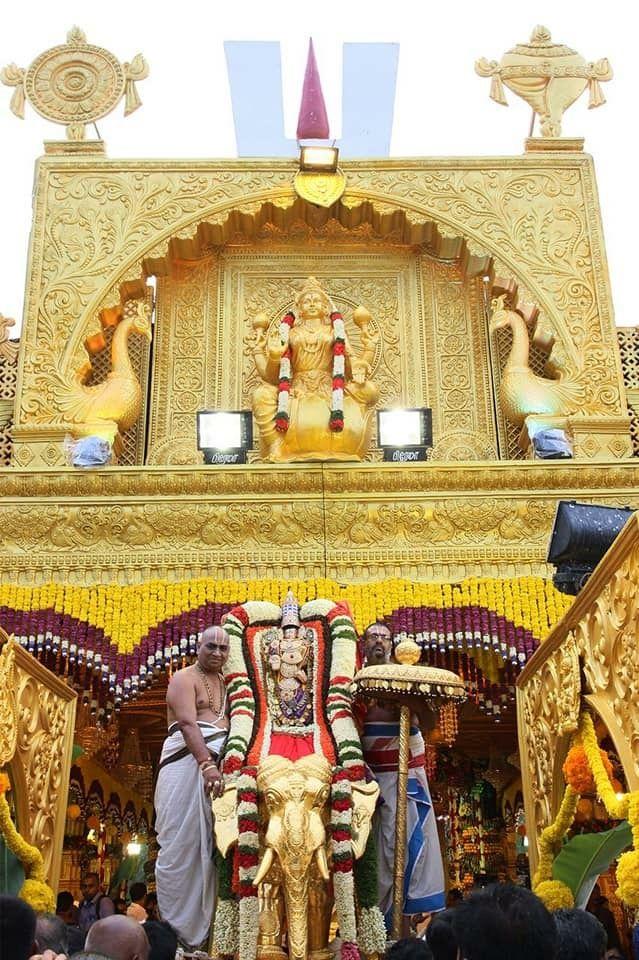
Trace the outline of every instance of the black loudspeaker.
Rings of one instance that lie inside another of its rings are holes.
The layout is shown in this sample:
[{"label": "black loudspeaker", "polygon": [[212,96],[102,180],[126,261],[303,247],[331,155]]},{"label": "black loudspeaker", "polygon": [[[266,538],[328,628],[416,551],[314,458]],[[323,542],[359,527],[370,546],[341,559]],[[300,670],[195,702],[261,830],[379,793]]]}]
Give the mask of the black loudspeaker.
[{"label": "black loudspeaker", "polygon": [[613,507],[569,501],[559,501],[555,518],[547,559],[556,569],[552,582],[561,592],[572,595],[578,594],[633,512],[630,507]]}]

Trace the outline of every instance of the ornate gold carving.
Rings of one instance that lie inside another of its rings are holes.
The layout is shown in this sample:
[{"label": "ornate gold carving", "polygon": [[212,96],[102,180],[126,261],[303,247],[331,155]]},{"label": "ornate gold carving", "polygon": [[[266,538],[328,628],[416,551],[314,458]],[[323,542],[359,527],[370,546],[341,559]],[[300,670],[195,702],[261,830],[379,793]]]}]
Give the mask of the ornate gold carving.
[{"label": "ornate gold carving", "polygon": [[517,715],[522,774],[531,870],[537,867],[537,840],[542,829],[551,823],[561,798],[561,766],[568,748],[568,735],[577,729],[581,698],[578,652],[574,637],[567,637],[562,647],[552,654],[518,691]]},{"label": "ornate gold carving", "polygon": [[24,117],[25,97],[37,112],[48,120],[66,125],[67,136],[70,141],[84,140],[85,124],[93,122],[111,112],[125,95],[125,116],[142,105],[134,83],[148,77],[148,66],[140,54],[136,55],[131,62],[122,64],[107,50],[87,43],[84,33],[75,26],[68,34],[66,44],[51,48],[38,56],[26,71],[12,64],[0,71],[0,79],[4,84],[15,88],[11,103],[11,111],[20,118]]},{"label": "ornate gold carving", "polygon": [[[18,733],[17,718],[17,708],[15,694],[15,645],[5,642],[0,651],[0,690],[2,694],[0,698],[0,768],[4,767],[13,757],[16,750]],[[0,639],[5,637],[3,632]]]},{"label": "ornate gold carving", "polygon": [[547,575],[545,558],[557,497],[639,505],[639,468],[632,459],[615,463],[577,464],[427,464],[407,470],[389,465],[346,465],[254,466],[249,468],[159,467],[122,471],[79,472],[68,469],[40,471],[0,470],[0,571],[22,583],[49,582],[52,569],[69,582],[139,582],[155,574],[172,578],[201,575],[237,578],[268,576],[302,578],[328,576],[348,582],[394,576],[424,580],[471,575]]},{"label": "ornate gold carving", "polygon": [[512,347],[504,369],[501,373],[499,396],[503,413],[509,421],[521,425],[528,415],[544,415],[550,417],[566,416],[579,410],[585,413],[590,412],[584,406],[585,386],[576,379],[571,381],[562,378],[560,367],[558,380],[545,379],[536,375],[531,369],[529,363],[530,342],[526,323],[521,315],[507,306],[505,294],[493,301],[490,329],[492,333],[509,326],[512,331]]},{"label": "ornate gold carving", "polygon": [[11,458],[11,430],[17,378],[18,343],[9,339],[9,331],[16,321],[0,314],[0,466],[8,466]]},{"label": "ornate gold carving", "polygon": [[331,207],[343,195],[346,185],[346,177],[339,171],[331,174],[321,173],[315,173],[308,171],[299,171],[294,177],[294,187],[297,195],[311,203],[327,208]]},{"label": "ornate gold carving", "polygon": [[113,442],[119,431],[125,432],[137,422],[142,406],[142,389],[129,357],[128,340],[132,333],[143,335],[151,341],[150,305],[143,301],[128,301],[124,307],[123,316],[113,335],[111,351],[111,368],[104,381],[88,385],[87,382],[92,372],[91,363],[85,363],[72,377],[53,384],[54,395],[63,419],[75,436],[99,435]]},{"label": "ornate gold carving", "polygon": [[[572,606],[523,671],[518,681],[518,725],[527,821],[537,832],[551,821],[559,802],[563,787],[560,769],[566,746],[566,735],[574,731],[583,698],[599,713],[606,725],[624,769],[624,774],[630,790],[639,788],[639,657],[636,639],[637,622],[639,615],[639,522],[636,513],[631,518]],[[536,865],[536,846],[531,843],[532,867]],[[585,683],[581,689],[580,671]]]},{"label": "ornate gold carving", "polygon": [[310,912],[309,884],[313,866],[317,866],[322,882],[328,881],[326,824],[329,815],[328,802],[330,792],[331,766],[321,754],[314,754],[295,761],[277,756],[268,756],[259,763],[257,783],[267,825],[265,835],[265,851],[254,884],[268,881],[274,862],[280,867],[281,884],[286,910],[289,944],[290,960],[307,960],[308,929],[321,923],[321,919]]},{"label": "ornate gold carving", "polygon": [[490,98],[503,105],[507,105],[502,86],[502,82],[531,106],[534,112],[540,116],[542,136],[548,138],[560,138],[562,116],[566,109],[589,87],[589,107],[594,108],[606,102],[599,83],[612,79],[612,70],[607,58],[588,63],[574,50],[552,42],[549,30],[541,25],[533,29],[529,44],[519,44],[505,54],[500,63],[482,58],[475,63],[475,70],[481,77],[491,77]]},{"label": "ornate gold carving", "polygon": [[[84,339],[93,334],[99,309],[141,289],[145,273],[171,271],[171,255],[198,256],[236,236],[239,214],[245,236],[257,236],[269,220],[287,229],[300,217],[324,230],[329,212],[305,207],[293,197],[290,181],[291,165],[283,162],[211,164],[114,163],[95,157],[76,157],[73,171],[52,155],[41,161],[24,338],[25,361],[19,400],[18,425],[55,423],[60,418],[50,384],[81,364]],[[551,357],[569,373],[584,367],[588,408],[603,417],[624,414],[591,163],[586,156],[539,155],[507,160],[480,161],[348,163],[349,189],[330,212],[345,229],[368,222],[374,233],[409,244],[417,241],[447,257],[459,255],[467,270],[489,269],[491,256],[500,274],[513,277],[530,292],[556,342]],[[188,440],[193,430],[190,409],[151,444]],[[47,442],[31,441],[31,467],[44,464]],[[207,381],[209,392],[226,391],[226,369]],[[316,268],[308,256],[301,270],[286,268],[286,277],[304,276]],[[78,254],[67,259],[48,256],[61,242]],[[17,433],[15,461],[24,463],[26,435]],[[239,325],[250,314],[229,314],[225,303],[222,316]],[[406,362],[421,366],[424,352],[408,352]],[[339,276],[329,258],[318,275]],[[469,431],[491,436],[493,425],[479,425]],[[367,303],[377,317],[375,300],[359,295],[354,303]],[[238,329],[222,339],[230,350]],[[571,211],[568,218],[555,217],[557,207]],[[411,308],[401,326],[418,316]],[[210,337],[216,337],[215,324],[206,322]],[[202,319],[217,316],[206,308]],[[424,376],[418,389],[424,393]]]},{"label": "ornate gold carving", "polygon": [[[74,691],[49,671],[0,630],[0,643],[4,643],[0,657],[0,705],[2,740],[0,751],[5,763],[9,762],[16,791],[17,826],[24,838],[39,849],[43,856],[47,882],[55,889],[60,871],[68,785],[72,751],[76,695]],[[9,688],[5,684],[13,673],[13,683]],[[14,751],[10,758],[7,754],[13,745]]]}]

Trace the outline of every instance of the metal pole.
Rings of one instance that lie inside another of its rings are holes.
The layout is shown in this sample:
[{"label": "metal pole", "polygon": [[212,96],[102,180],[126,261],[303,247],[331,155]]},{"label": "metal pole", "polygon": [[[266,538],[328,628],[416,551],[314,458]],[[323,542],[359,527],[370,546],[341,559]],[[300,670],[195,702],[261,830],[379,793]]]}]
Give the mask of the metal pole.
[{"label": "metal pole", "polygon": [[397,785],[394,863],[393,906],[393,921],[392,936],[395,941],[402,937],[402,930],[406,860],[407,810],[407,791],[409,756],[410,720],[410,710],[408,706],[402,706],[400,711],[399,736],[398,776]]}]

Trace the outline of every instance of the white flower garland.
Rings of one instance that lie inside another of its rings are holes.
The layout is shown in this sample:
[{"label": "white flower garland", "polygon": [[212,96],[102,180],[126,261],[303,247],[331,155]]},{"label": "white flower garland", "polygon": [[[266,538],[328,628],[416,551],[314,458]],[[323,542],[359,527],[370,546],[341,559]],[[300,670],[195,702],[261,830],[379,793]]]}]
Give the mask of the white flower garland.
[{"label": "white flower garland", "polygon": [[224,900],[218,899],[215,916],[213,938],[214,944],[218,954],[232,955],[236,953],[239,947],[239,906],[235,900]]},{"label": "white flower garland", "polygon": [[384,954],[387,946],[387,934],[383,916],[378,906],[367,908],[362,908],[359,913],[357,928],[357,941],[360,949],[365,955]]},{"label": "white flower garland", "polygon": [[257,897],[247,897],[241,899],[239,905],[239,960],[255,960],[257,953],[257,948],[259,929],[259,901]]}]

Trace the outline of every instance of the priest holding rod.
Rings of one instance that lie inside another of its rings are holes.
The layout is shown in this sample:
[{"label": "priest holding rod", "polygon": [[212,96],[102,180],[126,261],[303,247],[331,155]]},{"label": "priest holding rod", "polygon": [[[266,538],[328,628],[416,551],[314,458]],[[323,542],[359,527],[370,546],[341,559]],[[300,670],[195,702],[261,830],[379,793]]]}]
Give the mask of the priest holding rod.
[{"label": "priest holding rod", "polygon": [[425,730],[432,701],[442,699],[443,683],[447,683],[454,699],[463,697],[462,683],[455,674],[413,664],[420,654],[419,646],[412,642],[405,642],[398,647],[398,657],[403,663],[391,663],[392,649],[391,631],[384,623],[375,622],[366,629],[363,636],[364,668],[355,679],[359,692],[367,701],[362,740],[365,760],[379,785],[381,800],[376,816],[380,907],[395,940],[408,935],[411,916],[439,911],[445,908],[445,881],[436,822],[424,765],[424,740],[420,727]]}]

